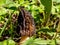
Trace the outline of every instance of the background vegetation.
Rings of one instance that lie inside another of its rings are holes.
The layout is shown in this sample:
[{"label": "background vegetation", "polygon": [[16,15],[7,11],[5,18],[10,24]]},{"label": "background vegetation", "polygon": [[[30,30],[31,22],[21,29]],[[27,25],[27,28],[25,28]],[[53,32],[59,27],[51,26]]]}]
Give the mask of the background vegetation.
[{"label": "background vegetation", "polygon": [[16,28],[17,24],[17,17],[19,14],[18,7],[20,6],[24,6],[26,10],[28,10],[32,15],[35,21],[36,29],[36,35],[32,37],[29,37],[31,38],[24,43],[22,44],[25,45],[44,45],[42,44],[47,45],[58,45],[56,44],[60,45],[60,0],[0,0],[0,45],[16,45],[16,42],[14,40],[17,35],[17,33],[16,35],[14,29]]}]

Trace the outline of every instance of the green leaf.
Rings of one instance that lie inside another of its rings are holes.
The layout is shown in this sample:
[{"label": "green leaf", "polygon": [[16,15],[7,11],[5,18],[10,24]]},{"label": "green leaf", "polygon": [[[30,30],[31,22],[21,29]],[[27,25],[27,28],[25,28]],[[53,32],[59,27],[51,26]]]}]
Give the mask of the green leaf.
[{"label": "green leaf", "polygon": [[55,11],[55,6],[53,6],[52,8],[52,12],[51,10],[52,14],[53,14],[57,13]]},{"label": "green leaf", "polygon": [[9,39],[8,39],[6,40],[5,40],[1,42],[0,41],[0,45],[15,45],[15,42],[13,40]]},{"label": "green leaf", "polygon": [[0,8],[0,15],[3,15],[7,13],[7,10],[5,8],[1,7]]},{"label": "green leaf", "polygon": [[57,3],[60,3],[60,0],[57,0]]},{"label": "green leaf", "polygon": [[6,0],[0,0],[0,6],[4,5]]},{"label": "green leaf", "polygon": [[22,44],[23,45],[33,45],[34,39],[32,36],[31,38],[27,40],[27,41]]},{"label": "green leaf", "polygon": [[9,44],[7,45],[15,45],[15,42],[12,40],[8,40]]},{"label": "green leaf", "polygon": [[0,45],[4,44],[2,43],[4,42],[0,42]]},{"label": "green leaf", "polygon": [[24,0],[19,0],[19,2],[18,2],[20,5],[24,3]]},{"label": "green leaf", "polygon": [[55,40],[51,40],[50,43],[50,45],[56,45],[55,42]]},{"label": "green leaf", "polygon": [[2,42],[2,45],[7,45],[7,40],[6,40]]},{"label": "green leaf", "polygon": [[52,0],[40,0],[42,4],[43,4],[45,8],[45,11],[48,15],[51,11],[52,5]]},{"label": "green leaf", "polygon": [[49,44],[50,40],[42,40],[38,38],[39,39],[35,39],[34,42],[36,44],[44,45]]}]

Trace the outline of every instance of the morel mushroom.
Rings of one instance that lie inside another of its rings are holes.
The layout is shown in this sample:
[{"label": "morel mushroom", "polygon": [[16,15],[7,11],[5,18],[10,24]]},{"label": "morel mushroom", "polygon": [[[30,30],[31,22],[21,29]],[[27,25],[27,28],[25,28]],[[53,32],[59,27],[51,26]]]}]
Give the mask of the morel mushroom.
[{"label": "morel mushroom", "polygon": [[21,41],[22,42],[26,39],[30,37],[35,34],[35,25],[34,20],[31,14],[26,10],[22,7],[19,7],[19,11],[18,22],[17,33],[19,33],[19,34],[21,38],[21,40],[19,41],[19,45],[21,44]]}]

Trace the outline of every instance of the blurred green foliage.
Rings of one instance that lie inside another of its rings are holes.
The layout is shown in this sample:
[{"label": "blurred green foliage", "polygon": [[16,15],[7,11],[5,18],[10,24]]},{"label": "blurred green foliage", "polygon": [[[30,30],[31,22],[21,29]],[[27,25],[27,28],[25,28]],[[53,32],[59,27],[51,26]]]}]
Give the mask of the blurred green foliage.
[{"label": "blurred green foliage", "polygon": [[16,44],[13,40],[9,39],[7,40],[3,40],[5,41],[0,42],[0,45],[15,45]]},{"label": "blurred green foliage", "polygon": [[[4,1],[0,0],[0,37],[2,37],[2,35],[7,34],[5,35],[10,34],[8,35],[12,38],[15,36],[14,31],[15,27],[16,29],[17,23],[17,21],[14,25],[14,21],[16,21],[16,18],[13,22],[12,19],[14,15],[15,15],[15,16],[19,14],[18,7],[20,6],[24,6],[26,10],[28,10],[31,14],[33,17],[35,21],[36,29],[36,35],[33,39],[32,37],[24,43],[22,44],[25,45],[38,45],[42,44],[43,45],[44,42],[45,44],[45,45],[49,44],[47,45],[56,45],[60,43],[59,39],[60,41],[60,0],[42,0],[44,1],[40,0],[2,0]],[[10,43],[8,45],[15,45],[15,42],[11,39],[7,39],[9,40],[6,40],[2,42],[0,42],[0,45],[7,45],[7,42]]]}]

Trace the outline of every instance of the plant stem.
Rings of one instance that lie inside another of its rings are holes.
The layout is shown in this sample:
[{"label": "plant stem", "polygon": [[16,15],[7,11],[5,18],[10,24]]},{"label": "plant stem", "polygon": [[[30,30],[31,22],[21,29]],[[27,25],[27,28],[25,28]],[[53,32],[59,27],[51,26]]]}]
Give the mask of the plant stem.
[{"label": "plant stem", "polygon": [[2,34],[6,26],[7,26],[8,20],[7,20],[3,28],[2,27],[2,31],[0,33],[0,38]]},{"label": "plant stem", "polygon": [[9,22],[11,15],[10,11],[9,14],[9,18],[7,19],[5,24],[0,33],[0,38],[2,34],[6,27],[8,22]]}]

